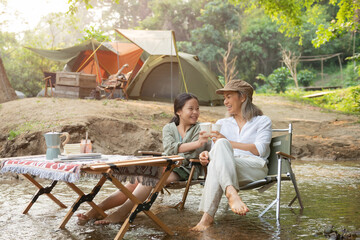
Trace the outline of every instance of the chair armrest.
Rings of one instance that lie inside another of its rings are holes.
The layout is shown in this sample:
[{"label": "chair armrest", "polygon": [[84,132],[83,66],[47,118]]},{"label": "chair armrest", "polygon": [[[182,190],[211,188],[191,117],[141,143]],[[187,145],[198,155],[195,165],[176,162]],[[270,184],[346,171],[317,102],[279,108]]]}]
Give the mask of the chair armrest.
[{"label": "chair armrest", "polygon": [[296,158],[293,156],[285,153],[278,151],[280,152],[276,152],[276,154],[286,158],[294,160]]},{"label": "chair armrest", "polygon": [[154,151],[138,151],[138,154],[143,155],[149,155],[158,156],[162,156],[162,152]]},{"label": "chair armrest", "polygon": [[190,159],[190,162],[193,162],[200,163],[200,160],[198,159]]}]

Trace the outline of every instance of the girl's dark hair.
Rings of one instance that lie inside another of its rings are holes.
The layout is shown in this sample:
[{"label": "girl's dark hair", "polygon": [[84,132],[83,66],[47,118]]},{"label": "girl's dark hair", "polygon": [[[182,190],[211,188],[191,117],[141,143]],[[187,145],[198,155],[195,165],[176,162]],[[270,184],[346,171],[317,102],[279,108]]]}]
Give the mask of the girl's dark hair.
[{"label": "girl's dark hair", "polygon": [[183,94],[179,94],[174,101],[174,116],[171,120],[170,123],[173,122],[175,122],[176,125],[179,125],[179,121],[180,121],[179,117],[177,114],[178,111],[181,110],[188,100],[195,99],[198,101],[198,98],[194,95],[190,93],[181,93]]}]

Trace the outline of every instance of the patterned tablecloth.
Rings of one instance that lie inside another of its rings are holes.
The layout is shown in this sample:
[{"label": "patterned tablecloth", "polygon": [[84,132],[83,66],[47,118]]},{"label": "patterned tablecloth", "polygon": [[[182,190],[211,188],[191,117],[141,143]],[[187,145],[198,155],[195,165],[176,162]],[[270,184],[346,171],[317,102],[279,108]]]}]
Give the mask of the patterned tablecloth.
[{"label": "patterned tablecloth", "polygon": [[[87,159],[76,161],[58,161],[46,160],[45,155],[39,155],[37,156],[27,156],[12,158],[6,158],[0,159],[0,173],[11,172],[21,174],[30,174],[41,178],[60,181],[71,182],[76,182],[82,177],[93,177],[97,178],[102,176],[99,174],[89,174],[81,171],[82,166],[94,163],[103,162],[111,162],[132,159],[136,159],[136,156],[110,155],[102,155],[102,159]],[[133,183],[137,181],[145,185],[149,185],[154,186],[161,175],[162,169],[154,166],[131,166],[127,167],[122,167],[113,169],[113,175],[120,181],[129,181]]]}]

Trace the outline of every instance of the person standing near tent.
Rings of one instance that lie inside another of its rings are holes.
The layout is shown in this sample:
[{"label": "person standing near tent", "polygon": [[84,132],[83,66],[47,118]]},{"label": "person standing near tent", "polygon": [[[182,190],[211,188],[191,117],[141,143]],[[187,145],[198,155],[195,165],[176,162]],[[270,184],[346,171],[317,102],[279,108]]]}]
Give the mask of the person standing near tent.
[{"label": "person standing near tent", "polygon": [[262,111],[252,103],[253,87],[245,81],[239,80],[232,80],[226,84],[224,88],[216,90],[216,94],[224,94],[224,104],[230,117],[218,120],[217,123],[222,125],[220,132],[212,132],[212,140],[215,142],[212,147],[210,152],[205,151],[200,154],[200,162],[203,166],[208,165],[207,171],[207,175],[199,210],[204,213],[199,223],[190,230],[201,231],[205,230],[213,224],[215,214],[219,205],[221,198],[224,192],[228,200],[229,205],[232,211],[239,215],[245,215],[249,210],[238,194],[239,187],[253,181],[262,179],[266,176],[268,171],[267,164],[267,158],[270,153],[270,143],[272,135],[271,125],[271,121],[268,117],[263,115]]},{"label": "person standing near tent", "polygon": [[[170,122],[163,127],[163,141],[164,151],[163,155],[180,155],[184,157],[183,165],[178,168],[174,169],[168,178],[166,184],[176,181],[188,179],[189,173],[188,167],[190,158],[198,158],[200,152],[207,149],[209,150],[210,144],[208,137],[205,132],[200,132],[200,127],[197,121],[200,113],[199,108],[199,103],[197,97],[191,94],[184,93],[179,95],[178,95],[174,102],[174,116]],[[117,191],[98,205],[104,210],[104,211],[117,206],[121,207],[102,220],[95,221],[95,224],[103,225],[113,223],[118,223],[124,221],[134,205],[132,201],[125,196],[121,191]],[[127,184],[126,187],[141,201],[145,201],[151,191],[152,187],[139,184]],[[98,214],[93,209],[85,214],[78,214],[78,223],[83,224],[93,218],[99,218]]]}]

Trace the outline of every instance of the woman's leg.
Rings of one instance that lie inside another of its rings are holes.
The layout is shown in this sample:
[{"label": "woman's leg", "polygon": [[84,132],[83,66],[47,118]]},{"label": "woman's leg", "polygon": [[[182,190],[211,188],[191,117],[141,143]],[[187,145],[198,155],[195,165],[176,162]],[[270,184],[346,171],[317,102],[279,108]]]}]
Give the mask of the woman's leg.
[{"label": "woman's leg", "polygon": [[[121,205],[127,200],[127,196],[120,191],[118,190],[101,202],[98,206],[104,211]],[[101,217],[96,210],[92,208],[91,210],[84,214],[79,213],[78,215],[77,213],[78,220],[78,224],[82,225],[89,221],[91,219],[100,219]],[[124,186],[132,192],[133,192],[137,186],[138,184],[139,183],[135,183],[133,184],[129,183]]]},{"label": "woman's leg", "polygon": [[[208,171],[199,210],[204,212],[202,218],[198,224],[190,230],[201,231],[206,229],[212,225],[214,216],[217,210],[222,196],[228,185],[238,188],[238,183],[235,167],[233,154],[233,150],[228,140],[224,139],[219,139],[214,145],[210,153],[210,162],[208,166]],[[236,201],[232,199],[231,204],[232,204]]]},{"label": "woman's leg", "polygon": [[[117,210],[102,220],[96,221],[95,224],[100,225],[104,225],[112,223],[119,223],[125,221],[125,220],[132,209],[134,205],[134,203],[129,199],[127,199],[125,203],[120,206]],[[133,192],[133,195],[141,202],[145,201],[151,192],[152,188],[151,186],[145,186],[141,184],[138,184],[138,185]],[[179,179],[179,176],[175,173],[171,173],[168,178],[166,182],[166,184]]]},{"label": "woman's leg", "polygon": [[229,141],[225,139],[219,139],[213,147],[209,154],[210,158],[210,162],[208,166],[208,172],[200,205],[199,210],[205,212],[207,212],[210,216],[214,216],[220,202],[222,196],[225,191],[227,186],[233,186],[238,190],[238,180],[236,171],[235,166],[233,154],[233,150]]}]

